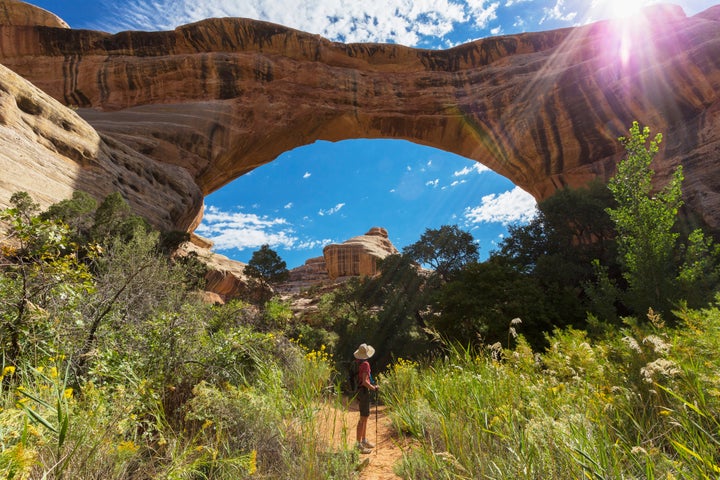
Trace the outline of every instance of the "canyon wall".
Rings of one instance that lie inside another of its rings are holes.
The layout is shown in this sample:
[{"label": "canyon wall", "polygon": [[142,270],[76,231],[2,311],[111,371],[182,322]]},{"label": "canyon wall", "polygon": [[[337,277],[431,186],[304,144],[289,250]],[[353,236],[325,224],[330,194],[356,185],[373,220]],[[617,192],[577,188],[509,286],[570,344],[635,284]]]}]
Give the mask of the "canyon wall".
[{"label": "canyon wall", "polygon": [[[482,39],[446,50],[432,51],[385,44],[344,44],[270,23],[236,18],[210,19],[163,32],[123,32],[116,34],[65,28],[40,11],[34,25],[24,3],[9,1],[0,13],[0,62],[40,89],[29,96],[7,94],[7,108],[17,113],[29,142],[39,134],[22,119],[47,116],[49,110],[33,108],[43,91],[68,108],[72,121],[95,130],[78,141],[93,143],[78,156],[51,141],[45,144],[60,171],[45,175],[65,187],[57,192],[59,197],[76,187],[96,193],[121,190],[136,211],[160,227],[192,230],[202,218],[202,197],[290,149],[322,139],[333,141],[355,138],[399,138],[453,152],[486,165],[541,200],[564,186],[578,187],[595,178],[608,179],[623,151],[616,138],[626,132],[633,119],[666,136],[655,165],[661,183],[676,164],[685,166],[684,198],[690,210],[714,229],[720,226],[720,5],[688,18],[679,7],[657,6],[629,23],[604,21],[576,28]],[[27,183],[22,177],[7,183],[7,177],[37,170],[33,156],[4,153],[0,205],[8,201],[7,186]],[[13,119],[5,116],[8,130],[0,130],[6,144],[12,145]],[[63,130],[60,114],[48,118],[53,130]],[[9,72],[1,70],[0,82],[17,83]],[[13,17],[12,5],[24,8]]]}]

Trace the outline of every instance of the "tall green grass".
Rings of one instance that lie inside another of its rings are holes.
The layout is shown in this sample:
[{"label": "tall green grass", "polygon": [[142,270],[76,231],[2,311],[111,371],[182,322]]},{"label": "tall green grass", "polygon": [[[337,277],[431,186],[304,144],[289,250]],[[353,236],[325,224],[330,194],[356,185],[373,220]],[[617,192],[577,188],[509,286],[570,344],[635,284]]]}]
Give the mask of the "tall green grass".
[{"label": "tall green grass", "polygon": [[[328,401],[342,408],[341,400],[332,387],[332,362],[325,350],[308,352],[279,336],[248,331],[242,335],[244,350],[256,363],[233,381],[213,381],[212,375],[194,385],[179,408],[166,397],[178,394],[179,385],[165,385],[164,392],[130,364],[114,360],[102,368],[102,382],[88,381],[79,386],[69,387],[68,361],[59,356],[44,358],[39,365],[3,366],[0,395],[0,479],[230,479],[253,478],[304,479],[352,477],[358,459],[356,453],[343,445],[333,445],[319,428],[320,415],[328,414],[318,407]],[[175,418],[168,418],[167,404],[173,404]]]},{"label": "tall green grass", "polygon": [[582,330],[557,331],[548,337],[549,349],[534,353],[521,338],[514,350],[476,350],[450,345],[445,357],[423,364],[399,360],[383,377],[382,400],[388,404],[395,429],[418,440],[418,447],[407,453],[397,471],[405,478],[420,479],[656,479],[708,479],[720,477],[720,384],[719,379],[720,315],[716,307],[701,311],[679,311],[683,324],[670,330],[651,312],[643,324],[627,319],[625,328],[592,342]]}]

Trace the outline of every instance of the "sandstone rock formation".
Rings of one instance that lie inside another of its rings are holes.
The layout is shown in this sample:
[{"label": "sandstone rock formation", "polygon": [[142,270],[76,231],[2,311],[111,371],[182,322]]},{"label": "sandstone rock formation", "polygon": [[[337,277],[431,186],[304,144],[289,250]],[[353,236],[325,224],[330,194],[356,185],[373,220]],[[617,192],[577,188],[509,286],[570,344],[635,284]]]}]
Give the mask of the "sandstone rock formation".
[{"label": "sandstone rock formation", "polygon": [[[370,276],[377,273],[377,260],[399,252],[389,240],[386,229],[374,226],[366,234],[352,238],[340,244],[327,245],[324,249],[323,256],[309,259],[301,266],[290,270],[288,281],[274,287],[275,292],[285,296],[299,294],[313,287],[330,290],[349,277],[366,275]],[[212,242],[192,234],[190,241],[182,244],[175,254],[179,256],[196,255],[208,268],[206,290],[206,298],[212,303],[223,303],[234,298],[252,298],[258,286],[253,284],[244,273],[245,264],[231,260],[224,256],[212,252]]]},{"label": "sandstone rock formation", "polygon": [[326,263],[324,257],[317,257],[306,260],[304,264],[289,271],[289,276],[288,280],[277,287],[278,291],[283,294],[294,294],[299,293],[310,288],[319,286],[330,282],[330,277],[328,274]]},{"label": "sandstone rock formation", "polygon": [[[563,186],[579,186],[594,178],[608,179],[622,152],[617,140],[635,119],[666,135],[656,166],[662,182],[674,165],[683,164],[686,178],[684,189],[686,204],[710,226],[720,229],[720,42],[720,5],[689,18],[677,7],[661,6],[633,19],[633,25],[606,21],[569,29],[486,38],[440,52],[379,44],[342,44],[273,24],[236,18],[206,20],[165,32],[123,32],[118,34],[48,27],[48,21],[3,23],[0,27],[0,61],[64,104],[78,107],[77,112],[100,133],[93,149],[81,148],[80,160],[55,147],[58,161],[42,172],[58,184],[57,193],[79,187],[97,193],[120,189],[136,210],[161,228],[193,229],[202,217],[202,197],[292,148],[321,139],[335,141],[352,138],[398,138],[443,149],[481,162],[541,200]],[[7,155],[4,173],[38,169],[34,157]],[[47,115],[11,105],[10,110],[25,118]],[[5,145],[12,145],[15,131],[13,126],[3,132]],[[61,173],[46,173],[64,160],[69,167]],[[6,2],[5,9],[11,11],[19,2]],[[5,13],[5,18],[20,18],[20,14]],[[20,138],[31,142],[34,132]]]},{"label": "sandstone rock formation", "polygon": [[4,0],[0,5],[0,25],[27,26],[44,26],[56,28],[70,28],[68,24],[58,17],[50,12],[23,2],[15,0]]},{"label": "sandstone rock formation", "polygon": [[18,191],[26,191],[43,207],[72,196],[74,190],[83,190],[101,199],[113,191],[120,191],[134,210],[153,220],[155,224],[169,228],[188,211],[202,204],[202,193],[185,169],[157,161],[110,139],[104,139],[82,118],[15,73],[0,64],[0,208],[6,207],[11,195]]},{"label": "sandstone rock formation", "polygon": [[385,258],[389,255],[398,253],[398,251],[388,238],[388,232],[384,228],[374,227],[363,235],[352,238],[340,244],[331,244],[324,247],[323,254],[328,275],[333,280],[341,277],[354,276],[371,276],[377,273],[377,260]]},{"label": "sandstone rock formation", "polygon": [[224,256],[211,252],[212,243],[198,236],[191,236],[191,240],[182,244],[174,255],[182,256],[195,255],[207,266],[208,270],[206,277],[206,300],[212,303],[223,303],[234,298],[249,298],[253,295],[249,295],[251,288],[247,278],[244,273],[245,264],[230,259]]}]

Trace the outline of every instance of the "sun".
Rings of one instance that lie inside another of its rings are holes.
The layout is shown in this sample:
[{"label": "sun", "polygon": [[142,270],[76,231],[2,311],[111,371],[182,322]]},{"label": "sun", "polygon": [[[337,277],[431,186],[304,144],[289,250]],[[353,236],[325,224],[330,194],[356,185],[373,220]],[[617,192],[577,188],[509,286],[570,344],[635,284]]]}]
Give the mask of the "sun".
[{"label": "sun", "polygon": [[644,7],[651,3],[651,2],[644,0],[601,0],[598,2],[600,8],[604,14],[611,18],[626,19],[633,16]]},{"label": "sun", "polygon": [[616,55],[624,66],[628,64],[632,57],[643,57],[653,53],[644,50],[641,40],[643,33],[648,27],[647,19],[638,13],[646,7],[655,2],[654,0],[593,0],[593,7],[597,15],[611,20],[610,34],[606,40],[606,47],[608,51]]}]

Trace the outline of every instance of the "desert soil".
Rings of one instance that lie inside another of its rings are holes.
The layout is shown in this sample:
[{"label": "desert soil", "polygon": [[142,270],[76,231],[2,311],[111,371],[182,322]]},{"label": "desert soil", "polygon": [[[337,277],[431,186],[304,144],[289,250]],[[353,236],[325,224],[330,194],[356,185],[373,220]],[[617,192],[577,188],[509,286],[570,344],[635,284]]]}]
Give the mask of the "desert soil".
[{"label": "desert soil", "polygon": [[[370,454],[360,454],[361,467],[358,480],[402,480],[399,476],[394,473],[394,465],[401,460],[404,451],[408,449],[410,445],[409,441],[394,434],[384,406],[377,407],[377,423],[376,419],[376,406],[371,404],[371,414],[368,424],[367,439],[376,446]],[[359,416],[357,401],[350,402],[348,406],[347,399],[343,405],[324,405],[320,415],[320,427],[329,445],[335,445],[341,448],[344,444],[350,449],[355,443],[355,437],[356,427]]]}]

